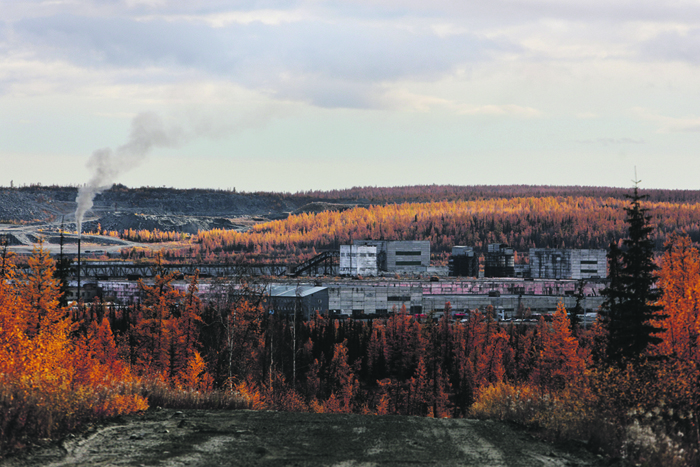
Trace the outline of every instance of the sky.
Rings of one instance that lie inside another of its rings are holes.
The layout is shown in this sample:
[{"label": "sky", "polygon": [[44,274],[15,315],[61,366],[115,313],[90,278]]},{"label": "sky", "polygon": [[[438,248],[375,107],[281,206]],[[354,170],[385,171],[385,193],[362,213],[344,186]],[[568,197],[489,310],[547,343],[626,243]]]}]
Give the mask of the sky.
[{"label": "sky", "polygon": [[95,159],[110,159],[102,184],[290,192],[347,188],[357,186],[546,184],[629,187],[636,174],[642,188],[699,189],[700,168],[700,0],[376,0],[241,1],[205,0],[0,0],[0,186],[39,184],[80,186],[94,179],[102,166]]}]

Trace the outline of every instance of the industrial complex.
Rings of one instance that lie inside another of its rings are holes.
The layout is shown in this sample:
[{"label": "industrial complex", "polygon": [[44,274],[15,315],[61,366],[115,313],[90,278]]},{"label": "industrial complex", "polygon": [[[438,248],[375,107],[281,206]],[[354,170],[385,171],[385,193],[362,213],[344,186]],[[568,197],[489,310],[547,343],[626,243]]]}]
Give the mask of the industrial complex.
[{"label": "industrial complex", "polygon": [[[506,319],[554,312],[561,301],[569,310],[576,306],[585,313],[595,312],[603,302],[602,291],[607,284],[606,250],[530,249],[527,256],[529,261],[516,263],[514,250],[503,244],[491,244],[481,259],[472,247],[454,246],[448,268],[430,267],[430,243],[426,241],[384,241],[362,240],[349,245],[341,245],[338,252],[325,252],[295,268],[286,268],[286,274],[266,274],[267,279],[259,283],[268,311],[282,315],[294,313],[307,319],[317,312],[336,317],[366,317],[385,316],[400,309],[412,314],[441,316],[444,312],[448,302],[453,314],[468,313],[471,309],[492,310],[498,317]],[[104,301],[125,305],[136,303],[140,300],[137,282],[112,277],[103,271],[91,278],[87,276],[80,292],[82,300],[88,301],[98,296]],[[226,274],[219,274],[220,278],[208,279],[206,273],[199,286],[200,297],[205,301],[214,301],[223,289],[235,291],[236,283]],[[69,289],[69,299],[76,299],[78,292],[74,283]],[[174,285],[185,292],[187,284],[181,280]],[[215,265],[206,271],[216,273]]]}]

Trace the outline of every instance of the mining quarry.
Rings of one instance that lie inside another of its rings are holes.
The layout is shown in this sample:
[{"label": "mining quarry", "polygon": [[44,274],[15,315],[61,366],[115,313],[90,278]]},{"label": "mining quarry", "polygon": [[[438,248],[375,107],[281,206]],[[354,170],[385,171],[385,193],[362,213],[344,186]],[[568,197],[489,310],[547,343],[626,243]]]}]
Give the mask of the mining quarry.
[{"label": "mining quarry", "polygon": [[[233,191],[194,189],[184,190],[151,187],[132,189],[118,185],[96,196],[93,207],[87,212],[82,225],[82,232],[95,232],[99,228],[104,231],[149,230],[172,231],[195,235],[198,231],[217,228],[244,231],[257,223],[284,218],[294,213],[342,210],[366,203],[366,200],[320,200],[309,196],[271,193],[237,193]],[[60,246],[60,232],[62,225],[64,232],[64,252],[72,254],[77,252],[76,200],[78,187],[47,187],[35,186],[19,188],[0,187],[0,235],[6,239],[10,249],[18,253],[29,253],[40,239],[52,254],[58,253]],[[145,245],[107,236],[91,235],[83,237],[83,251],[98,254],[117,254],[122,248]],[[150,249],[160,246],[151,244]]]}]

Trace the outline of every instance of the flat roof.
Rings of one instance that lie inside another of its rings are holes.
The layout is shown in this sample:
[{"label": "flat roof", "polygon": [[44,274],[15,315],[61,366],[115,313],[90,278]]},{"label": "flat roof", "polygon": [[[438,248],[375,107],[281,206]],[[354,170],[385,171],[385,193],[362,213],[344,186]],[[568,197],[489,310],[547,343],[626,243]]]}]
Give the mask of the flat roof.
[{"label": "flat roof", "polygon": [[327,287],[313,286],[278,286],[270,288],[270,297],[305,297],[327,289]]}]

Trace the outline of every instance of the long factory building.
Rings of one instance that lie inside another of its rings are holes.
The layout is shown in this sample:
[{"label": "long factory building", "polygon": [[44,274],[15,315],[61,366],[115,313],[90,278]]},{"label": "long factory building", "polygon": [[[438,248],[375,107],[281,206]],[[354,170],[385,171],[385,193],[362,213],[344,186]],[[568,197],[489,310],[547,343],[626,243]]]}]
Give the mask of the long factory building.
[{"label": "long factory building", "polygon": [[[569,310],[576,305],[577,288],[583,286],[581,306],[588,312],[595,312],[604,301],[601,292],[605,288],[607,276],[605,250],[529,249],[529,264],[517,265],[514,261],[514,251],[505,244],[489,244],[485,259],[485,272],[480,270],[478,256],[472,247],[455,246],[449,265],[449,277],[432,276],[432,280],[421,279],[430,268],[430,243],[426,241],[388,241],[358,240],[340,247],[338,269],[341,276],[365,277],[361,280],[347,279],[308,278],[313,284],[281,279],[264,284],[268,309],[286,314],[299,310],[307,318],[317,311],[335,316],[385,315],[403,308],[414,314],[433,313],[441,315],[448,301],[455,313],[492,307],[505,317],[513,317],[527,309],[534,313],[552,313],[561,301]],[[98,295],[103,301],[126,305],[137,303],[141,300],[138,285],[133,281],[104,279],[84,283],[80,292],[82,301],[88,302]],[[199,295],[204,302],[221,300],[222,294],[235,294],[235,287],[221,280],[210,281],[204,278],[199,285]],[[416,278],[408,280],[377,277],[384,273],[394,273]],[[68,300],[77,298],[77,286],[69,288]],[[173,285],[185,293],[188,283],[180,281]]]},{"label": "long factory building", "polygon": [[[534,313],[553,313],[560,301],[569,309],[575,307],[578,281],[572,280],[512,279],[449,279],[437,281],[380,279],[372,280],[336,280],[305,283],[290,281],[277,281],[264,284],[269,308],[287,314],[297,306],[305,318],[317,312],[340,317],[360,317],[364,315],[385,315],[405,307],[408,312],[414,314],[433,312],[441,316],[447,301],[455,313],[478,309],[483,310],[490,305],[506,317],[515,317],[518,312],[527,309]],[[134,304],[141,301],[140,293],[137,282],[120,280],[106,280],[82,285],[83,300],[87,302],[98,296],[104,301],[124,305]],[[582,306],[586,312],[595,312],[604,301],[601,292],[605,285],[605,281],[586,281],[583,290]],[[204,303],[220,300],[222,293],[232,293],[236,287],[204,280],[199,285],[199,294]],[[188,285],[187,281],[176,281],[173,286],[184,293]]]}]

